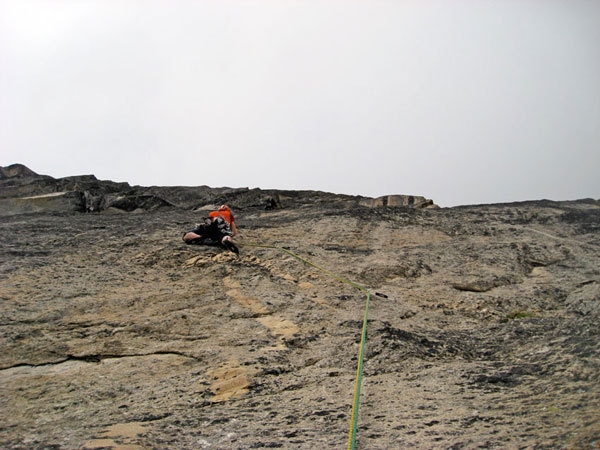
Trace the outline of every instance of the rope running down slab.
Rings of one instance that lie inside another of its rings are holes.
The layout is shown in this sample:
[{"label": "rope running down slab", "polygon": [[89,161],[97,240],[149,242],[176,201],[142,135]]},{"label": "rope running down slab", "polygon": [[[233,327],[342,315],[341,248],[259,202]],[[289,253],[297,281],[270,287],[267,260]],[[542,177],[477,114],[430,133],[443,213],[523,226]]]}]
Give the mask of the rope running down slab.
[{"label": "rope running down slab", "polygon": [[360,402],[360,397],[363,374],[363,366],[366,343],[368,316],[371,294],[370,290],[311,262],[286,248],[272,245],[248,243],[240,243],[241,246],[274,249],[280,250],[301,261],[317,269],[342,282],[360,290],[366,293],[366,303],[364,313],[359,351],[353,400],[348,441],[347,450],[354,450],[356,446],[356,439],[358,419],[358,413]]}]

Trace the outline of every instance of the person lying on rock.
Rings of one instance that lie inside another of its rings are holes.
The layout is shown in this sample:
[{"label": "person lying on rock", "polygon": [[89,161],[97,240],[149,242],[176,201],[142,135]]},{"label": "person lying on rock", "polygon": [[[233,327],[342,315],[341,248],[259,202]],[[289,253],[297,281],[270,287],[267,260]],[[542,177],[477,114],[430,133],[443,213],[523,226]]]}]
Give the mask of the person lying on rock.
[{"label": "person lying on rock", "polygon": [[221,205],[217,211],[211,211],[202,224],[198,224],[193,230],[184,233],[183,239],[186,244],[205,245],[220,245],[233,252],[239,255],[239,250],[232,241],[232,237],[237,234],[237,230],[234,217],[230,208],[228,205]]}]

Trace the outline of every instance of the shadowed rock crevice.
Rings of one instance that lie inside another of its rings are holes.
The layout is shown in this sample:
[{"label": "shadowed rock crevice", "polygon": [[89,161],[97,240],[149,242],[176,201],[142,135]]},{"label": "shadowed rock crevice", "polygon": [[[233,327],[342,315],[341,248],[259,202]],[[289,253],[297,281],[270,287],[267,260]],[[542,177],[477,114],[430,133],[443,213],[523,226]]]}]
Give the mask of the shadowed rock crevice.
[{"label": "shadowed rock crevice", "polygon": [[9,370],[17,368],[34,368],[58,366],[65,363],[75,361],[87,363],[98,363],[104,360],[111,359],[145,357],[156,355],[173,355],[186,358],[197,359],[196,357],[188,355],[184,353],[175,351],[158,351],[153,353],[131,354],[124,353],[122,354],[111,354],[107,353],[103,354],[67,355],[54,360],[34,364],[25,362],[6,367],[2,367],[0,371]]}]

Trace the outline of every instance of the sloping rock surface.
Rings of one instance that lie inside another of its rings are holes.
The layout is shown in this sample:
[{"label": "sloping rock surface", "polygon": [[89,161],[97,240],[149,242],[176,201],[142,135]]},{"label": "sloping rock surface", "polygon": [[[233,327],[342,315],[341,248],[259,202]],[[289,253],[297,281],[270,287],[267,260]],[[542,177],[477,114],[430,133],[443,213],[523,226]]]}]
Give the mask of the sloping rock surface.
[{"label": "sloping rock surface", "polygon": [[[102,213],[82,213],[69,209],[5,214],[0,221],[0,294],[2,298],[0,372],[0,447],[8,449],[250,449],[255,448],[338,449],[346,446],[366,294],[354,285],[370,289],[371,295],[357,439],[357,449],[598,448],[600,435],[600,205],[598,201],[555,202],[549,201],[428,209],[400,206],[359,204],[361,199],[324,193],[269,191],[221,188],[154,188],[134,188],[131,195],[148,195],[168,203],[160,207],[106,207]],[[180,236],[203,216],[204,208],[225,201],[233,202],[239,226],[240,257],[213,247],[185,246]],[[3,176],[2,200],[15,199],[7,193],[24,188],[27,196],[51,194]],[[67,183],[94,185],[94,178],[73,179]],[[117,198],[125,188],[111,185]],[[104,188],[92,195],[111,196]]]}]

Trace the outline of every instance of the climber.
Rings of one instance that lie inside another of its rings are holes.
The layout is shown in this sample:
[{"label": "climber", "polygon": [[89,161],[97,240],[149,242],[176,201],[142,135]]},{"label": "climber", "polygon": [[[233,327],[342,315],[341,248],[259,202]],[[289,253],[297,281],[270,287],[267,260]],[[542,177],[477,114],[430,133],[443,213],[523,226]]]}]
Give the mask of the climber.
[{"label": "climber", "polygon": [[184,233],[183,239],[186,244],[207,245],[220,245],[233,252],[239,255],[239,251],[231,238],[237,234],[237,230],[234,217],[229,206],[224,204],[219,207],[217,211],[211,211],[202,224],[198,224],[193,230]]}]

